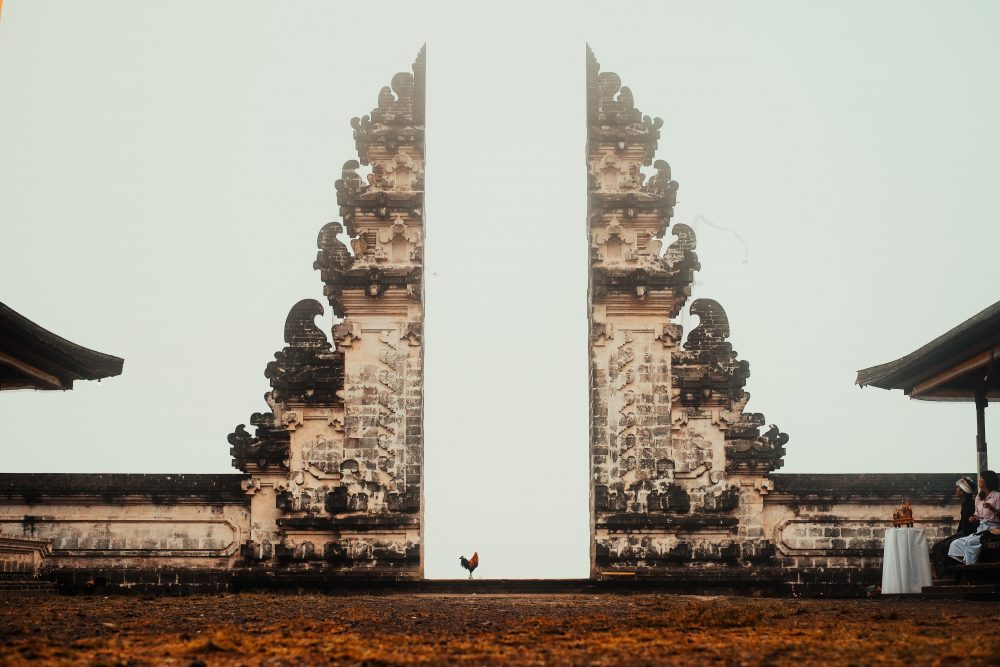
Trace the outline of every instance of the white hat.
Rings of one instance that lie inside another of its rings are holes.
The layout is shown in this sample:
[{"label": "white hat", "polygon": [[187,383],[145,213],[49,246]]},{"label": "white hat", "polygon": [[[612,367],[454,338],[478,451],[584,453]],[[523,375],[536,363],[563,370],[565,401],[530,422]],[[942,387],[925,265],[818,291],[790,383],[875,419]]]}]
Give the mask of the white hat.
[{"label": "white hat", "polygon": [[974,493],[974,487],[970,477],[966,476],[963,476],[956,481],[956,486],[963,490],[966,493],[970,494]]}]

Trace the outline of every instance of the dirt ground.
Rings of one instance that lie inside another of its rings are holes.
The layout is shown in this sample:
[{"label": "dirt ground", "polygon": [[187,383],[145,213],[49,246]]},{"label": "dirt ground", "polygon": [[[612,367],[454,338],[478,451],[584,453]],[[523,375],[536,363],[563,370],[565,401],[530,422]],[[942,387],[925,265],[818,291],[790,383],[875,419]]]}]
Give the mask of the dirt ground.
[{"label": "dirt ground", "polygon": [[841,601],[762,599],[665,595],[565,595],[491,596],[395,595],[373,596],[235,594],[231,595],[181,597],[26,596],[0,598],[0,664],[177,665],[186,666],[336,664],[361,665],[431,664],[756,665],[781,664],[809,665],[940,664],[953,661],[963,665],[1000,664],[1000,602],[871,600]]}]

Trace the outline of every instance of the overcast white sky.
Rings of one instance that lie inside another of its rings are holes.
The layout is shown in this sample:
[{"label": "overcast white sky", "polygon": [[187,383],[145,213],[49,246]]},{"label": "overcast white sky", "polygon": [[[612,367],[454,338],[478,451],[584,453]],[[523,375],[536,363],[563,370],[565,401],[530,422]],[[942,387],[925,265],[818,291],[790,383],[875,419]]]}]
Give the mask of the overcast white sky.
[{"label": "overcast white sky", "polygon": [[[696,227],[702,266],[694,296],[718,299],[730,315],[734,348],[751,363],[751,406],[791,435],[784,472],[936,472],[974,469],[974,415],[972,405],[935,405],[853,385],[855,370],[902,356],[997,300],[995,184],[1000,176],[999,5],[993,2],[647,3],[397,3],[5,0],[0,24],[0,300],[43,326],[81,344],[126,358],[123,376],[63,393],[5,392],[0,398],[0,469],[5,471],[230,472],[226,433],[265,406],[263,368],[281,346],[285,314],[299,298],[322,298],[322,285],[312,265],[318,228],[337,217],[333,182],[355,153],[349,118],[371,112],[379,89],[428,42],[428,104],[426,398],[426,570],[429,577],[461,576],[456,556],[479,549],[482,577],[586,576],[588,550],[584,42],[633,89],[638,108],[665,121],[658,157],[670,161],[680,188],[675,220]],[[1000,445],[1000,414],[987,413],[988,438]]]}]

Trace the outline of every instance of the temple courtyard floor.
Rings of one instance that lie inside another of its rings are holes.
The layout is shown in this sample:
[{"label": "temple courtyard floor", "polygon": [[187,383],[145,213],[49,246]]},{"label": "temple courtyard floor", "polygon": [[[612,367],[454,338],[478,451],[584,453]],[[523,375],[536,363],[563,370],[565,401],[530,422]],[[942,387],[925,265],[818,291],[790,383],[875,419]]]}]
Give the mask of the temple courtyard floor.
[{"label": "temple courtyard floor", "polygon": [[0,598],[0,665],[53,664],[122,665],[286,665],[313,664],[382,665],[439,664],[743,665],[1000,664],[1000,603],[909,599],[805,600],[667,595],[344,595],[313,593],[305,594],[228,594],[191,597],[11,595]]}]

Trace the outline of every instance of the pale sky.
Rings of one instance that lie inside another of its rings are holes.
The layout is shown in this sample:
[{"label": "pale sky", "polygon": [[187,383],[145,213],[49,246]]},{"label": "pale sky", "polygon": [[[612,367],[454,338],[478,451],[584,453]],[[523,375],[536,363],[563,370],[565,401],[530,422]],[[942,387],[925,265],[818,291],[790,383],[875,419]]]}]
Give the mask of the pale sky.
[{"label": "pale sky", "polygon": [[[993,209],[1000,154],[1000,5],[993,2],[764,2],[496,3],[170,2],[5,0],[0,24],[0,301],[71,341],[125,358],[124,375],[67,392],[5,392],[0,398],[0,470],[12,472],[229,472],[227,433],[265,406],[263,368],[282,345],[284,315],[301,298],[323,299],[319,274],[312,269],[317,231],[338,216],[333,183],[355,152],[349,118],[371,112],[381,88],[428,43],[426,244],[426,572],[429,577],[462,576],[456,557],[479,550],[482,577],[586,577],[588,522],[584,43],[590,42],[604,68],[619,72],[643,113],[665,119],[657,158],[668,160],[680,185],[675,220],[695,227],[702,267],[692,296],[718,299],[729,313],[734,348],[751,363],[749,407],[791,434],[784,472],[934,472],[974,469],[974,407],[911,402],[900,393],[854,387],[855,370],[901,357],[997,300],[995,250],[1000,236]],[[1000,445],[1000,415],[987,410],[988,439]]]}]

